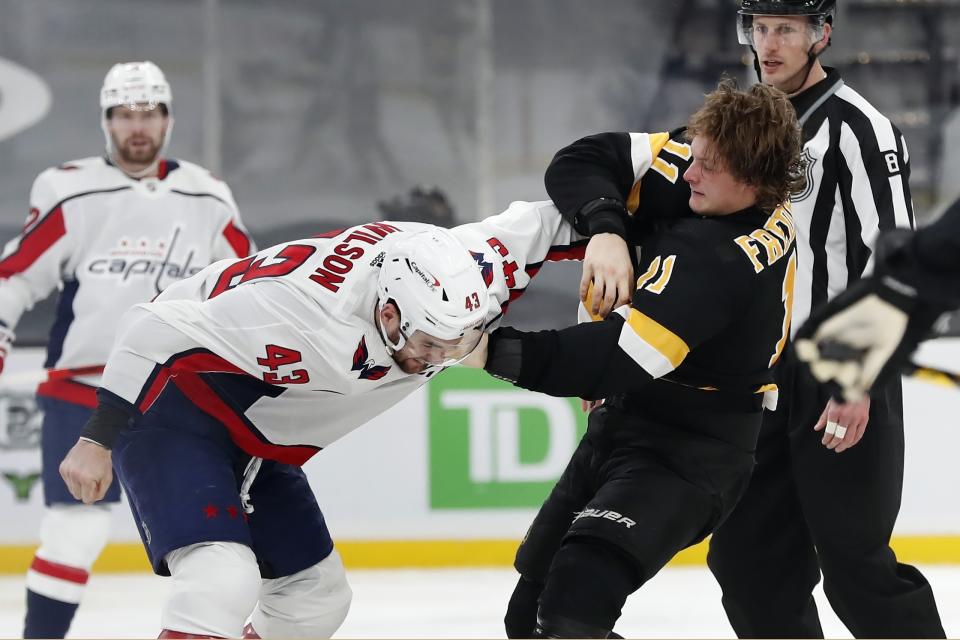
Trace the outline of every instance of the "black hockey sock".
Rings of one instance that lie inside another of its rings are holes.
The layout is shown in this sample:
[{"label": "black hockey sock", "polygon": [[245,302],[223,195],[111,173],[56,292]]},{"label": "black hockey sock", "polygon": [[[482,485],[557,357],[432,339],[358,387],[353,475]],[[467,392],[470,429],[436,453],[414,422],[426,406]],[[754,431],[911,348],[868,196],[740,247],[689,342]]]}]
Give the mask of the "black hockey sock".
[{"label": "black hockey sock", "polygon": [[47,597],[28,589],[26,593],[27,608],[23,638],[64,638],[71,624],[79,604],[66,602]]}]

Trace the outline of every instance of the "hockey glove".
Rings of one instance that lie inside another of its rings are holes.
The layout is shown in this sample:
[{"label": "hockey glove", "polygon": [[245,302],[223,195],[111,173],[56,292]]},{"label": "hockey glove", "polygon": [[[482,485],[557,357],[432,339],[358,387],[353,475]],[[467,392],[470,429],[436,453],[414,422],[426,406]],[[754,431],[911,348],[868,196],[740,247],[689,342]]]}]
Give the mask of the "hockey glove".
[{"label": "hockey glove", "polygon": [[832,394],[849,402],[860,399],[878,381],[895,374],[927,335],[943,309],[918,302],[913,289],[890,277],[871,276],[858,282],[810,317],[797,334],[794,348],[797,356],[817,381],[831,387]]}]

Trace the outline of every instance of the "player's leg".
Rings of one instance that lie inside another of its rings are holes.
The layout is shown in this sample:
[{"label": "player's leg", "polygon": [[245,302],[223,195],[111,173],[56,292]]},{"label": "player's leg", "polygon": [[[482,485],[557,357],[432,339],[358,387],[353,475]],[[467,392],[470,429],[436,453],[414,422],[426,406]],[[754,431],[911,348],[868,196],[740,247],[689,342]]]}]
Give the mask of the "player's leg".
[{"label": "player's leg", "polygon": [[83,505],[71,496],[59,474],[59,465],[71,446],[76,443],[82,428],[91,413],[91,409],[75,404],[48,398],[37,398],[44,415],[41,436],[42,462],[42,478],[46,504],[40,530],[40,543],[26,577],[26,614],[23,634],[25,638],[61,638],[66,635],[83,595],[91,567],[105,545],[109,536],[110,514],[108,504],[118,502],[120,494],[119,486],[112,486],[104,500],[96,505]]},{"label": "player's leg", "polygon": [[532,638],[536,626],[539,601],[553,559],[577,512],[582,511],[593,495],[596,487],[591,470],[592,461],[596,458],[594,445],[596,425],[604,419],[607,409],[601,408],[590,413],[588,431],[579,444],[563,473],[540,509],[518,548],[514,565],[520,575],[516,586],[510,598],[504,620],[507,638]]},{"label": "player's leg", "polygon": [[855,637],[945,637],[930,584],[914,567],[898,563],[889,543],[900,507],[903,471],[904,441],[900,381],[896,381],[873,392],[869,422],[864,436],[858,445],[838,455],[820,446],[820,434],[796,433],[792,439],[796,476],[804,509],[817,549],[824,578],[824,591],[838,615]]},{"label": "player's leg", "polygon": [[602,485],[570,527],[552,563],[540,601],[537,632],[546,637],[609,637],[628,596],[656,574],[677,552],[705,538],[729,510],[745,484],[753,461],[748,453],[726,443],[689,434],[672,426],[663,428],[628,418],[623,427],[644,434],[634,446],[618,446],[603,454],[598,477]]},{"label": "player's leg", "polygon": [[352,596],[341,559],[334,547],[322,513],[302,468],[264,460],[262,466],[251,488],[250,502],[254,510],[248,517],[254,547],[264,578],[259,599],[247,629],[247,637],[280,638],[328,638],[340,627],[348,612]]},{"label": "player's leg", "polygon": [[612,631],[628,596],[659,571],[674,554],[705,536],[710,521],[716,517],[716,504],[709,496],[670,472],[652,469],[647,472],[635,473],[632,479],[608,482],[586,506],[595,515],[579,518],[571,527],[552,563],[540,601],[537,619],[537,633],[542,637],[578,637],[607,638]]},{"label": "player's leg", "polygon": [[238,491],[244,466],[249,457],[237,448],[222,425],[192,405],[174,385],[168,385],[154,407],[131,428],[120,433],[113,449],[113,461],[117,479],[122,483],[154,572],[173,577],[173,588],[162,610],[162,624],[165,632],[203,636],[240,637],[245,622],[258,599],[261,577]]},{"label": "player's leg", "polygon": [[[792,470],[789,428],[791,407],[795,402],[788,382],[782,380],[779,406],[776,412],[765,412],[755,454],[756,464],[748,488],[732,512],[722,523],[711,539],[708,556],[708,565],[723,591],[722,603],[730,623],[739,638],[771,637],[822,638],[823,634],[812,592],[820,577],[816,554],[798,498]],[[816,437],[811,424],[810,437]]]},{"label": "player's leg", "polygon": [[282,638],[330,638],[342,624],[349,610],[352,594],[339,553],[334,549],[327,557],[310,567],[288,576],[265,580],[260,593],[260,598],[246,631],[246,637]]},{"label": "player's leg", "polygon": [[260,573],[256,558],[250,547],[236,542],[206,542],[184,546],[166,554],[165,562],[173,579],[170,593],[161,614],[161,625],[167,637],[206,637],[221,638],[241,636],[244,622],[256,604],[260,588]]}]

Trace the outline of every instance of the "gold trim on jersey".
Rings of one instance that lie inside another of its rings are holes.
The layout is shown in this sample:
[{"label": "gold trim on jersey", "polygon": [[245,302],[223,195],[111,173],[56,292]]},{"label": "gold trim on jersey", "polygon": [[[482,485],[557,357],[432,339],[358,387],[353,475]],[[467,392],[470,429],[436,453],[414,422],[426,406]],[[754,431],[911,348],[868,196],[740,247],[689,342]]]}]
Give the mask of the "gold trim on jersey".
[{"label": "gold trim on jersey", "polygon": [[631,309],[622,330],[618,344],[624,352],[654,377],[658,378],[675,369],[682,363],[690,350],[684,340],[652,318],[635,309]]},{"label": "gold trim on jersey", "polygon": [[[673,182],[676,180],[677,168],[658,158],[659,153],[670,141],[669,132],[651,133],[631,133],[631,159],[634,176],[634,183],[627,198],[626,207],[630,215],[634,215],[639,207],[639,198],[642,178],[649,169],[653,168]],[[673,167],[674,178],[669,178],[670,167]]]}]

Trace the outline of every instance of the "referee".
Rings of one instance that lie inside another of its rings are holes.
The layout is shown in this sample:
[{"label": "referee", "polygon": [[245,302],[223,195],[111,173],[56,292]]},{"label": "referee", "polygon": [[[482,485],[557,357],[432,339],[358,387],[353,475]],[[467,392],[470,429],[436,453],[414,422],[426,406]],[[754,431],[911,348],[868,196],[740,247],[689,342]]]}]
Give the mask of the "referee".
[{"label": "referee", "polygon": [[[810,380],[799,375],[796,363],[785,357],[778,369],[780,400],[777,411],[765,413],[756,453],[756,467],[749,487],[741,502],[712,538],[707,562],[723,589],[723,606],[738,637],[824,637],[812,593],[822,571],[825,594],[836,613],[855,637],[945,637],[931,588],[917,568],[898,563],[889,543],[901,502],[904,448],[901,384],[898,378],[873,390],[870,398],[854,404],[837,404]],[[877,231],[913,225],[907,146],[899,130],[851,87],[846,86],[836,69],[821,66],[818,57],[830,44],[836,0],[741,0],[738,23],[741,44],[752,46],[759,78],[789,94],[803,129],[808,188],[793,197],[793,213],[797,227],[798,265],[792,327],[799,327],[810,313],[859,278],[871,257]]]}]

